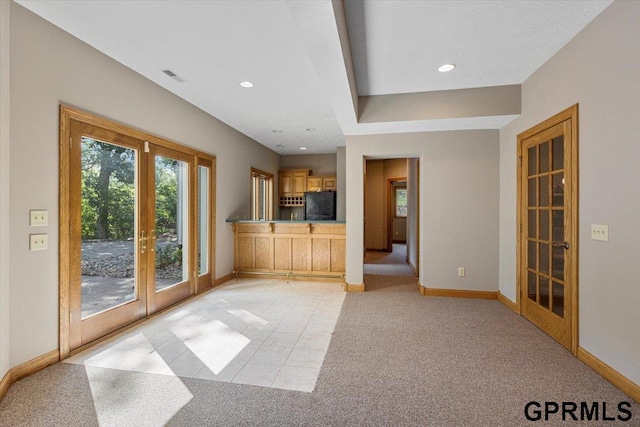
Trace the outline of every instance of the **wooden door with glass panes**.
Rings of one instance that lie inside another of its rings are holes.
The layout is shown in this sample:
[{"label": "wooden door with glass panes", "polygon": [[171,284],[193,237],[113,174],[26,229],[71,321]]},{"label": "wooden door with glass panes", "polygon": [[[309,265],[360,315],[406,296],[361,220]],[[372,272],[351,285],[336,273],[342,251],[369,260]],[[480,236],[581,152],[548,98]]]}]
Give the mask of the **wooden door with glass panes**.
[{"label": "wooden door with glass panes", "polygon": [[521,166],[520,172],[520,305],[522,314],[569,350],[573,350],[577,344],[576,252],[577,208],[576,188],[577,167],[575,163],[577,119],[570,116],[564,120],[562,114],[551,119],[551,123],[542,124],[519,136]]},{"label": "wooden door with glass panes", "polygon": [[68,357],[70,352],[153,313],[212,287],[215,274],[214,254],[215,158],[174,143],[155,138],[155,144],[145,140],[149,135],[89,114],[61,107],[60,165],[60,353],[62,358]]}]

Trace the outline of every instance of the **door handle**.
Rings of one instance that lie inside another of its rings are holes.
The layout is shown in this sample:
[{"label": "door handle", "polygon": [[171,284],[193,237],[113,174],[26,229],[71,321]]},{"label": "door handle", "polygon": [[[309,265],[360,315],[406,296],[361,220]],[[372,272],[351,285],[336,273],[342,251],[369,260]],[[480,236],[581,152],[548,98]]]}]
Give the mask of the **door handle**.
[{"label": "door handle", "polygon": [[141,247],[141,253],[144,254],[147,248],[147,240],[146,233],[145,231],[141,231],[140,245]]},{"label": "door handle", "polygon": [[551,242],[551,245],[555,247],[562,247],[566,250],[568,250],[570,246],[568,242],[564,241],[566,242]]}]

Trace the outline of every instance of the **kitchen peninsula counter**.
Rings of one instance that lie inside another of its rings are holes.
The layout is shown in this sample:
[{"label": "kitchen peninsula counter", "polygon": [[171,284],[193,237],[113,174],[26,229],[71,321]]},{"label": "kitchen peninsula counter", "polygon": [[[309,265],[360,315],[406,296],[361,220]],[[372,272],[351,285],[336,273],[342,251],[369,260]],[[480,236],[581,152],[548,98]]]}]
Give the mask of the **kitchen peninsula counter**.
[{"label": "kitchen peninsula counter", "polygon": [[234,220],[226,220],[232,224],[234,232],[234,273],[241,275],[262,275],[292,277],[304,279],[309,278],[344,280],[345,271],[346,227],[344,221],[316,221],[298,220],[290,221],[284,220],[264,221]]}]

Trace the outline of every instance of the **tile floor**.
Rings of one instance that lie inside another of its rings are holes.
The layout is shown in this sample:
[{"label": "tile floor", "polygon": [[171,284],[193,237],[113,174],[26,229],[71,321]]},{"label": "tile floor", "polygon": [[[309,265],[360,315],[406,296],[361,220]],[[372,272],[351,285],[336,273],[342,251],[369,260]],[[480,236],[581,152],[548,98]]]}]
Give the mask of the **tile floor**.
[{"label": "tile floor", "polygon": [[264,279],[238,279],[149,320],[118,336],[65,360],[66,363],[81,364],[93,372],[98,368],[121,371],[182,377],[187,377],[309,392],[313,390],[346,295],[340,283],[307,282]]}]

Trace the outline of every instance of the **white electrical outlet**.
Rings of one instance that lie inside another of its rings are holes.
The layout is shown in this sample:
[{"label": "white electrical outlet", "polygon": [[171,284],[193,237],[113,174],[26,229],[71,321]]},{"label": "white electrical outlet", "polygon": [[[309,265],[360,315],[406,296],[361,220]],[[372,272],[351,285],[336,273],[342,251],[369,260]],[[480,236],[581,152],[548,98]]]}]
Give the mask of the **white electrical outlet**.
[{"label": "white electrical outlet", "polygon": [[30,226],[47,226],[48,224],[48,211],[46,210],[30,210]]},{"label": "white electrical outlet", "polygon": [[48,234],[30,234],[30,241],[29,250],[32,251],[42,250],[46,250],[48,246]]},{"label": "white electrical outlet", "polygon": [[466,273],[465,268],[463,267],[459,267],[458,272],[458,276],[460,277],[464,277]]},{"label": "white electrical outlet", "polygon": [[592,224],[591,227],[591,236],[592,240],[603,241],[609,241],[608,232],[608,225]]}]

